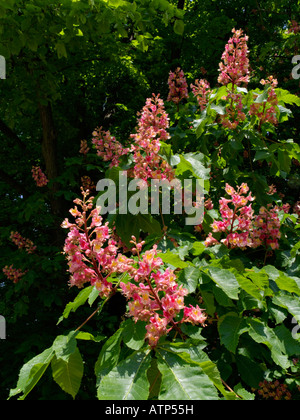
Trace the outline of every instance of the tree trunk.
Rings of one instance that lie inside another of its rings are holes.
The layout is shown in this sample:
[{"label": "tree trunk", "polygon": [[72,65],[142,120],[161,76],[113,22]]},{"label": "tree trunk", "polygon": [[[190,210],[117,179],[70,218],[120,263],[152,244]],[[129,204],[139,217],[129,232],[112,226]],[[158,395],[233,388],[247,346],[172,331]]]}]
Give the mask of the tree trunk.
[{"label": "tree trunk", "polygon": [[[57,136],[54,124],[52,109],[51,104],[49,103],[46,105],[39,104],[39,109],[43,132],[42,147],[42,153],[46,168],[46,174],[49,180],[54,180],[58,175],[58,170],[56,150],[57,142]],[[60,225],[63,215],[63,204],[61,198],[56,196],[56,192],[58,191],[59,187],[58,183],[53,182],[50,187],[50,204],[52,212],[55,218],[55,237],[57,244],[60,244],[62,240]]]}]

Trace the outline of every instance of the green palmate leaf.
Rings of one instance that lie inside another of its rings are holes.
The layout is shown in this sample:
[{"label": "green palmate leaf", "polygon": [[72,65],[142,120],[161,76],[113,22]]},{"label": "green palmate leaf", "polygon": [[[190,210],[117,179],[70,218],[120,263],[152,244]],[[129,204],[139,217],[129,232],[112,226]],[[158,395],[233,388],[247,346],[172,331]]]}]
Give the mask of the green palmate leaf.
[{"label": "green palmate leaf", "polygon": [[261,291],[262,290],[249,279],[243,275],[239,274],[235,274],[235,276],[241,288],[251,296],[260,301],[262,301],[262,303],[264,303],[263,298]]},{"label": "green palmate leaf", "polygon": [[120,328],[106,341],[102,348],[97,361],[95,365],[95,373],[97,380],[97,387],[100,383],[102,378],[110,371],[115,367],[118,361],[120,352],[120,347],[122,338],[123,328]]},{"label": "green palmate leaf", "polygon": [[282,293],[278,295],[273,297],[273,303],[288,310],[288,312],[294,316],[298,323],[300,323],[300,298],[296,296],[286,295]]},{"label": "green palmate leaf", "polygon": [[150,367],[151,361],[151,349],[145,349],[147,350],[134,352],[134,353],[114,367],[102,380],[98,389],[98,400],[147,400],[149,393],[149,384],[147,376],[147,372]]},{"label": "green palmate leaf", "polygon": [[236,399],[236,397],[233,393],[226,391],[224,387],[216,364],[211,361],[206,353],[202,350],[206,345],[206,343],[198,340],[191,340],[190,342],[186,341],[182,343],[171,343],[168,347],[162,346],[167,351],[171,351],[175,353],[188,363],[198,365],[202,370],[206,374],[217,389],[223,394],[226,399]]},{"label": "green palmate leaf", "polygon": [[73,302],[69,302],[66,306],[64,311],[63,314],[58,321],[58,325],[64,318],[68,318],[68,317],[71,312],[75,312],[79,307],[85,304],[90,295],[94,290],[94,286],[88,286],[79,292]]},{"label": "green palmate leaf", "polygon": [[145,326],[147,322],[139,321],[135,322],[130,318],[123,323],[124,330],[123,331],[123,340],[126,345],[130,348],[134,350],[138,350],[143,346],[145,338],[146,330]]},{"label": "green palmate leaf", "polygon": [[160,253],[156,254],[162,259],[164,263],[168,264],[174,268],[183,268],[188,267],[189,264],[181,259],[178,255],[170,251],[165,252],[167,253]]},{"label": "green palmate leaf", "polygon": [[257,342],[265,345],[269,348],[271,352],[271,356],[275,363],[285,369],[290,368],[290,363],[286,354],[285,355],[285,350],[283,345],[274,332],[274,331],[261,321],[257,319],[248,319],[247,322],[249,326],[248,331],[249,335],[253,338],[253,340]]},{"label": "green palmate leaf", "polygon": [[25,399],[26,397],[39,381],[45,372],[54,357],[55,353],[52,347],[47,349],[43,352],[24,364],[20,371],[18,380],[16,388],[10,391],[10,397],[17,395],[22,392],[24,394],[18,399]]},{"label": "green palmate leaf", "polygon": [[53,344],[53,350],[55,351],[56,357],[63,360],[67,362],[69,358],[70,354],[74,353],[76,349],[77,345],[76,338],[75,339],[76,333],[77,332],[71,331],[67,336],[61,335],[56,338]]},{"label": "green palmate leaf", "polygon": [[54,357],[51,363],[53,378],[58,385],[62,388],[62,390],[71,395],[74,399],[79,390],[83,374],[83,361],[80,353],[77,347],[76,347],[75,351],[69,354],[68,358],[60,358]]},{"label": "green palmate leaf", "polygon": [[294,293],[300,296],[300,289],[298,285],[294,279],[286,275],[281,271],[272,266],[265,266],[263,270],[267,273],[272,280],[276,282],[277,286],[282,290],[285,290],[291,293]]},{"label": "green palmate leaf", "polygon": [[201,272],[199,268],[191,266],[185,268],[181,271],[178,279],[181,284],[190,292],[188,293],[193,293],[196,289],[198,284],[201,277]]},{"label": "green palmate leaf", "polygon": [[238,282],[234,274],[229,270],[224,269],[217,267],[210,267],[208,271],[208,273],[212,279],[226,294],[229,298],[234,299],[238,299],[238,295],[240,290],[240,287]]},{"label": "green palmate leaf", "polygon": [[159,400],[218,400],[218,395],[217,390],[210,379],[201,367],[198,365],[188,363],[183,357],[180,357],[180,353],[176,353],[162,349],[157,349],[156,352],[158,368],[162,376],[161,388],[159,396]]},{"label": "green palmate leaf", "polygon": [[229,312],[221,317],[218,322],[218,329],[220,336],[221,344],[224,344],[227,349],[232,352],[235,353],[238,343],[239,337],[245,330],[245,324],[243,319],[239,317],[235,312]]}]

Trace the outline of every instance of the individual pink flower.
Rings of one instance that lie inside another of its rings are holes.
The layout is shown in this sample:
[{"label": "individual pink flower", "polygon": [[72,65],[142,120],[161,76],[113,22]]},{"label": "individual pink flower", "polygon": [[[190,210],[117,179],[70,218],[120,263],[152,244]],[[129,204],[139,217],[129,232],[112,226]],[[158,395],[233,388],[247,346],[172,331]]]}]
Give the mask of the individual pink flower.
[{"label": "individual pink flower", "polygon": [[184,316],[185,322],[190,322],[194,325],[196,325],[201,324],[203,327],[205,324],[205,320],[206,322],[207,317],[203,310],[197,304],[195,308],[191,305],[188,306],[190,307],[185,307],[184,310]]},{"label": "individual pink flower", "polygon": [[46,176],[43,172],[39,166],[33,166],[31,172],[32,172],[32,176],[35,181],[37,186],[40,187],[46,186],[49,181],[48,180]]},{"label": "individual pink flower", "polygon": [[169,90],[167,101],[171,101],[177,104],[183,100],[184,99],[188,98],[188,90],[187,83],[183,70],[179,68],[177,68],[174,72],[170,71],[168,80]]}]

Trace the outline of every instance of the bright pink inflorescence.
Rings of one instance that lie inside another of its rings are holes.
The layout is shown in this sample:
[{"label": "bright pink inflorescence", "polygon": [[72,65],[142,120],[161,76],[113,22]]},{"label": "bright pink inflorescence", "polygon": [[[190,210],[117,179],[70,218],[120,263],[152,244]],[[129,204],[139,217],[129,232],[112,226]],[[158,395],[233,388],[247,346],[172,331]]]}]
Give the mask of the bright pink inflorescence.
[{"label": "bright pink inflorescence", "polygon": [[131,147],[135,164],[133,171],[134,178],[138,178],[147,181],[147,179],[166,179],[170,180],[174,178],[174,172],[170,165],[159,155],[160,147],[160,141],[167,141],[170,137],[168,132],[169,124],[169,119],[164,107],[164,103],[159,94],[157,96],[153,93],[152,97],[147,99],[141,113],[138,113],[139,118],[138,123],[137,132],[129,136],[134,140],[134,144]]},{"label": "bright pink inflorescence", "polygon": [[49,181],[48,180],[46,176],[43,172],[39,166],[33,166],[31,172],[32,172],[32,176],[35,181],[37,186],[40,187],[46,186]]},{"label": "bright pink inflorescence", "polygon": [[10,237],[11,241],[20,249],[25,249],[28,254],[29,254],[33,253],[36,249],[36,247],[32,241],[28,239],[21,236],[19,232],[13,232],[12,230]]},{"label": "bright pink inflorescence", "polygon": [[[126,273],[133,281],[120,283],[121,291],[128,300],[129,314],[136,321],[141,320],[147,322],[145,336],[151,347],[155,347],[160,337],[174,328],[180,332],[179,325],[183,322],[190,322],[195,325],[204,325],[206,317],[200,306],[185,308],[184,297],[189,292],[177,284],[174,272],[169,269],[163,270],[163,262],[157,255],[157,247],[148,250],[141,256],[143,242],[137,243],[133,236],[134,250],[139,260],[131,259],[120,253],[117,244],[112,238],[112,234],[108,227],[108,223],[102,224],[102,219],[99,208],[93,209],[93,197],[88,198],[88,193],[82,190],[83,200],[77,199],[73,201],[77,205],[69,211],[75,218],[75,223],[70,223],[68,219],[64,220],[61,226],[70,230],[65,241],[64,252],[68,261],[70,276],[70,285],[81,288],[86,282],[95,286],[101,297],[108,297],[117,291],[118,283],[113,283],[114,274]],[[183,317],[179,322],[174,319],[183,309]]]},{"label": "bright pink inflorescence", "polygon": [[167,101],[171,101],[177,104],[183,100],[184,99],[188,98],[188,88],[186,79],[183,70],[179,68],[177,68],[174,72],[170,71],[168,80],[169,90]]},{"label": "bright pink inflorescence", "polygon": [[199,79],[201,80],[196,79],[198,80],[195,80],[195,84],[191,84],[191,88],[194,95],[196,97],[201,110],[202,111],[204,110],[208,102],[211,92],[209,82],[204,79]]},{"label": "bright pink inflorescence", "polygon": [[277,87],[278,83],[277,79],[274,79],[273,76],[268,76],[267,80],[261,79],[260,83],[268,88],[268,94],[266,102],[260,103],[255,103],[255,102],[251,104],[249,114],[254,115],[258,117],[260,127],[264,123],[269,123],[275,125],[278,123],[277,116],[276,117],[277,111],[278,100],[275,88]]},{"label": "bright pink inflorescence", "polygon": [[13,281],[14,283],[18,283],[21,279],[27,272],[29,270],[23,271],[21,269],[17,269],[12,265],[10,266],[5,266],[2,270],[4,274],[8,279]]},{"label": "bright pink inflorescence", "polygon": [[228,43],[225,47],[225,51],[222,55],[223,62],[220,62],[219,67],[220,74],[218,78],[218,82],[223,85],[228,85],[230,82],[234,85],[239,86],[243,83],[249,83],[249,62],[248,55],[249,51],[247,46],[248,36],[243,35],[243,30],[232,29],[233,37],[229,39]]},{"label": "bright pink inflorescence", "polygon": [[[280,230],[280,223],[278,213],[281,210],[288,212],[290,206],[286,205],[281,207],[269,205],[267,208],[261,207],[258,215],[254,215],[251,202],[255,199],[249,192],[249,188],[247,184],[243,183],[237,190],[227,184],[225,189],[230,198],[221,198],[219,201],[222,220],[218,221],[214,220],[211,226],[214,233],[220,232],[226,236],[220,241],[229,248],[240,248],[244,249],[247,247],[256,248],[260,246],[271,247],[273,250],[279,247],[278,241],[281,237]],[[205,246],[211,246],[220,243],[210,232],[205,242]]]},{"label": "bright pink inflorescence", "polygon": [[85,155],[89,152],[90,149],[89,148],[86,140],[81,140],[80,144],[80,148],[79,153]]},{"label": "bright pink inflorescence", "polygon": [[101,157],[105,161],[111,162],[110,167],[118,166],[120,161],[120,157],[129,153],[129,148],[124,148],[121,143],[117,141],[115,137],[111,135],[110,131],[104,131],[101,126],[100,128],[95,129],[93,133],[92,132],[93,137],[92,142],[95,146],[97,151],[97,155]]}]

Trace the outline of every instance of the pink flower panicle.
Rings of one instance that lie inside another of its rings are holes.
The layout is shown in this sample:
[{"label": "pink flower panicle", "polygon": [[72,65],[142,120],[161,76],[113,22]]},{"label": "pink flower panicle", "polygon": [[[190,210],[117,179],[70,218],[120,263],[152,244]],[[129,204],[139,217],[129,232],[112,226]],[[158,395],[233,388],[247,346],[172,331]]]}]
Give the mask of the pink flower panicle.
[{"label": "pink flower panicle", "polygon": [[[144,241],[137,242],[136,238],[132,236],[132,241],[137,260],[131,259],[119,252],[117,242],[112,239],[112,233],[108,227],[108,223],[103,224],[99,208],[93,209],[93,197],[88,198],[89,193],[82,190],[83,200],[78,199],[74,200],[75,206],[69,211],[75,217],[75,223],[70,223],[67,217],[61,225],[70,231],[65,241],[64,252],[68,261],[70,276],[70,285],[80,287],[89,282],[96,287],[101,297],[108,297],[115,291],[118,284],[113,285],[110,278],[115,274],[127,273],[132,280],[127,282],[120,282],[121,293],[128,299],[129,316],[133,317],[134,321],[142,320],[147,322],[145,336],[150,346],[155,347],[160,337],[166,334],[174,328],[180,332],[179,325],[183,322],[190,322],[194,325],[204,325],[206,317],[201,308],[191,306],[185,309],[184,296],[188,295],[188,290],[177,284],[174,272],[169,269],[163,270],[163,260],[157,256],[157,245],[141,254]],[[176,316],[183,310],[183,317],[176,322]]]},{"label": "pink flower panicle", "polygon": [[92,143],[94,144],[97,151],[97,155],[101,157],[105,161],[111,162],[110,167],[118,166],[120,162],[120,157],[129,153],[129,148],[124,148],[121,143],[117,141],[115,137],[111,135],[110,131],[104,131],[101,127],[94,130],[93,135]]},{"label": "pink flower panicle", "polygon": [[81,140],[79,153],[85,155],[88,153],[90,149],[89,148],[86,140]]},{"label": "pink flower panicle", "polygon": [[204,79],[198,80],[199,79],[195,80],[195,85],[191,84],[191,88],[194,95],[196,97],[201,110],[202,111],[204,110],[208,102],[211,92],[212,92],[210,88],[209,82]]},{"label": "pink flower panicle", "polygon": [[249,65],[247,41],[249,39],[247,35],[243,35],[243,30],[232,29],[233,37],[229,39],[229,40],[222,55],[222,60],[219,65],[220,74],[218,78],[218,82],[223,85],[228,85],[230,82],[234,85],[239,86],[243,83],[248,84],[250,79],[249,72]]},{"label": "pink flower panicle", "polygon": [[[183,322],[190,322],[195,325],[200,324],[204,326],[206,317],[201,308],[190,306],[190,308],[186,308],[184,302],[184,298],[189,292],[176,282],[176,276],[173,270],[167,269],[163,272],[162,268],[163,262],[157,255],[157,246],[155,245],[152,249],[145,252],[139,259],[137,272],[134,278],[134,283],[130,282],[126,283],[121,282],[120,285],[123,293],[129,301],[128,305],[129,309],[129,315],[133,317],[134,321],[142,320],[147,322],[146,329],[147,330],[146,337],[150,346],[155,347],[160,337],[170,332],[173,328],[178,329],[179,324]],[[182,309],[184,312],[182,320],[176,322],[175,318]],[[137,246],[141,251],[141,242]]]},{"label": "pink flower panicle", "polygon": [[186,79],[183,70],[179,68],[177,68],[174,72],[170,71],[168,80],[169,90],[167,101],[169,101],[174,102],[176,105],[184,99],[188,98],[188,88]]},{"label": "pink flower panicle", "polygon": [[225,99],[228,105],[226,108],[226,111],[224,115],[219,115],[219,118],[222,125],[232,130],[236,129],[240,123],[242,123],[246,118],[244,111],[243,113],[242,94],[240,93],[236,93],[229,91]]},{"label": "pink flower panicle", "polygon": [[296,21],[292,19],[291,22],[288,32],[289,33],[294,32],[292,33],[297,34],[299,31],[300,33],[300,26],[297,21]]},{"label": "pink flower panicle", "polygon": [[96,287],[102,297],[109,295],[113,287],[112,283],[107,280],[113,273],[120,273],[127,272],[132,274],[136,273],[132,266],[134,261],[119,253],[115,242],[111,237],[111,233],[108,227],[108,223],[102,224],[102,219],[99,208],[92,209],[93,205],[93,197],[87,198],[89,194],[82,189],[83,200],[77,199],[73,200],[76,206],[69,211],[75,218],[75,223],[70,223],[67,217],[62,224],[62,227],[70,230],[65,241],[64,249],[64,253],[67,257],[69,268],[70,276],[70,285],[81,288],[85,283],[89,282]]},{"label": "pink flower panicle", "polygon": [[39,166],[33,166],[31,172],[32,172],[32,176],[35,181],[37,186],[40,187],[46,186],[49,181],[48,180],[46,176],[43,172]]},{"label": "pink flower panicle", "polygon": [[164,104],[158,93],[157,97],[154,93],[152,97],[147,99],[141,113],[138,113],[139,118],[138,123],[137,132],[130,136],[134,141],[131,148],[134,154],[133,158],[134,158],[135,165],[133,169],[133,176],[146,181],[150,178],[157,179],[168,179],[170,180],[174,178],[174,172],[170,165],[159,155],[160,147],[160,141],[165,141],[171,138],[168,132],[169,124],[169,119],[164,107]]},{"label": "pink flower panicle", "polygon": [[4,274],[8,279],[13,281],[14,283],[18,283],[21,279],[28,271],[29,270],[22,271],[21,269],[17,269],[12,265],[10,266],[5,266],[2,270]]},{"label": "pink flower panicle", "polygon": [[268,86],[268,96],[266,102],[260,103],[255,103],[255,102],[251,104],[249,114],[255,116],[259,119],[259,124],[260,128],[263,123],[269,123],[275,126],[278,122],[276,114],[277,114],[277,110],[278,100],[277,95],[275,89],[277,87],[278,83],[277,79],[274,79],[273,76],[269,76],[267,80],[262,79],[260,83],[264,86]]},{"label": "pink flower panicle", "polygon": [[255,218],[253,222],[253,226],[254,228],[252,232],[253,248],[263,245],[266,247],[270,246],[273,250],[279,248],[279,244],[278,241],[281,237],[280,228],[280,221],[278,215],[278,209],[274,208],[273,209],[269,207],[270,208],[261,207],[258,214]]},{"label": "pink flower panicle", "polygon": [[32,254],[36,249],[36,247],[32,241],[28,239],[21,236],[20,233],[12,231],[10,237],[11,241],[20,249],[22,249],[24,248],[28,254]]},{"label": "pink flower panicle", "polygon": [[[214,220],[211,226],[214,232],[222,233],[226,237],[220,241],[229,248],[239,248],[244,249],[247,247],[256,248],[260,246],[269,247],[274,250],[280,247],[278,241],[281,237],[280,230],[280,224],[278,212],[282,210],[288,213],[290,206],[288,205],[276,206],[268,205],[269,208],[261,207],[258,215],[255,215],[251,204],[247,204],[255,199],[249,192],[249,188],[247,184],[243,183],[237,190],[227,184],[225,189],[227,193],[231,198],[221,198],[219,201],[222,220],[218,221]],[[205,242],[205,246],[211,246],[219,243],[210,232]]]}]

